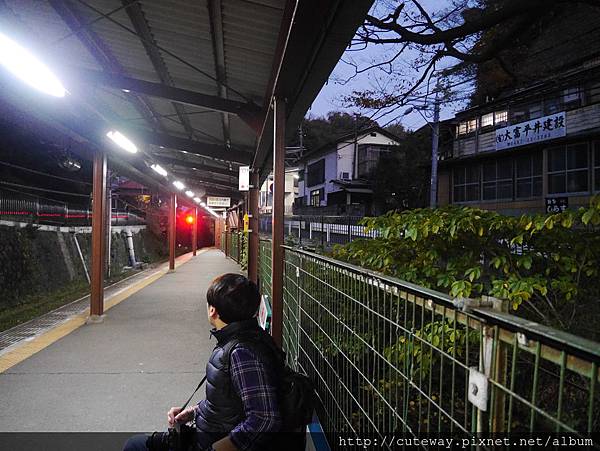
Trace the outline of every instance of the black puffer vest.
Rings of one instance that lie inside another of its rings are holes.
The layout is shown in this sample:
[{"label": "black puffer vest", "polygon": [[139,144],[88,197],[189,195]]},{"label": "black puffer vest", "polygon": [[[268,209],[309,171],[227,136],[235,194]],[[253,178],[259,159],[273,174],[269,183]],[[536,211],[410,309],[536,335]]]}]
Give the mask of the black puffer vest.
[{"label": "black puffer vest", "polygon": [[256,319],[237,322],[229,324],[220,330],[211,331],[212,335],[217,339],[217,343],[208,362],[206,370],[206,401],[200,404],[200,409],[196,418],[196,425],[199,430],[207,432],[220,432],[227,433],[242,421],[244,417],[243,405],[232,386],[229,369],[229,358],[232,348],[240,343],[254,352],[258,359],[274,372],[273,376],[277,377],[283,363],[282,357],[276,349],[273,341],[269,334],[258,326]]}]

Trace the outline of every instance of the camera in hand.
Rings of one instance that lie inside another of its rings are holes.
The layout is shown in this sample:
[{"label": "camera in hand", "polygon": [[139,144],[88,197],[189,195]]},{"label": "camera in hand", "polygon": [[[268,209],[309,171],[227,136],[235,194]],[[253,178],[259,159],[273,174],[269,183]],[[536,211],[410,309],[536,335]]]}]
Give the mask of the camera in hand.
[{"label": "camera in hand", "polygon": [[190,451],[195,449],[196,435],[196,431],[195,427],[191,427],[184,424],[179,426],[179,431],[175,428],[169,428],[167,432],[155,432],[146,440],[146,447],[151,451]]}]

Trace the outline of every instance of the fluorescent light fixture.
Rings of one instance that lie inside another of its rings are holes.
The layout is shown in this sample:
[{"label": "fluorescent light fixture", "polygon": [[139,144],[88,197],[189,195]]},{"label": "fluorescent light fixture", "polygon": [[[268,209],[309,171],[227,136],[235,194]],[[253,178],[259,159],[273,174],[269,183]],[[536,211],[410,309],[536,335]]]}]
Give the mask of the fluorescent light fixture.
[{"label": "fluorescent light fixture", "polygon": [[201,203],[201,199],[198,197],[194,197],[193,200],[197,203]]},{"label": "fluorescent light fixture", "polygon": [[181,181],[177,180],[173,182],[173,184],[178,190],[182,190],[186,187],[185,186]]},{"label": "fluorescent light fixture", "polygon": [[206,207],[206,204],[203,202],[201,202],[201,206]]},{"label": "fluorescent light fixture", "polygon": [[130,93],[131,91],[127,89],[123,89],[121,90],[125,93]]},{"label": "fluorescent light fixture", "polygon": [[151,167],[153,170],[162,176],[166,177],[168,175],[167,171],[158,164],[152,164]]},{"label": "fluorescent light fixture", "polygon": [[111,130],[105,135],[109,138],[122,149],[130,153],[136,153],[138,149],[135,144],[122,134],[115,130]]},{"label": "fluorescent light fixture", "polygon": [[189,190],[184,193],[189,197],[192,198],[195,196],[195,193]]},{"label": "fluorescent light fixture", "polygon": [[0,32],[0,64],[17,77],[30,86],[38,90],[55,97],[64,97],[67,91],[62,84],[49,68],[36,58],[27,50]]}]

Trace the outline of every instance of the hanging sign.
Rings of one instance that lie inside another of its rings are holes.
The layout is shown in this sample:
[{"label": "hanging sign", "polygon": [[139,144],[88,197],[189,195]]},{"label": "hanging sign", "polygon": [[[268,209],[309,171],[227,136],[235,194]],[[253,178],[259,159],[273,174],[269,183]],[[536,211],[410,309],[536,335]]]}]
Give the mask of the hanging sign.
[{"label": "hanging sign", "polygon": [[249,183],[250,167],[248,166],[240,166],[239,169],[239,191],[248,191],[249,189]]},{"label": "hanging sign", "polygon": [[207,199],[207,206],[212,207],[230,207],[231,199],[227,197],[208,196]]},{"label": "hanging sign", "polygon": [[560,112],[555,114],[497,129],[495,147],[498,150],[530,144],[547,140],[566,136],[566,116],[565,112]]}]

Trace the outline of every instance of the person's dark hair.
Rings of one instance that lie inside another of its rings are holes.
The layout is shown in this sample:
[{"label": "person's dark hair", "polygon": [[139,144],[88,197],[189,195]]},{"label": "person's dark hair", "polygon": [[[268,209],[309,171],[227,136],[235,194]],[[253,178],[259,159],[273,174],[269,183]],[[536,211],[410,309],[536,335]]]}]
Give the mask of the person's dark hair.
[{"label": "person's dark hair", "polygon": [[260,293],[256,284],[239,274],[230,273],[224,274],[214,279],[208,289],[206,296],[208,304],[214,307],[218,313],[221,320],[228,324],[233,322],[246,320],[254,317],[258,309],[260,302]]}]

